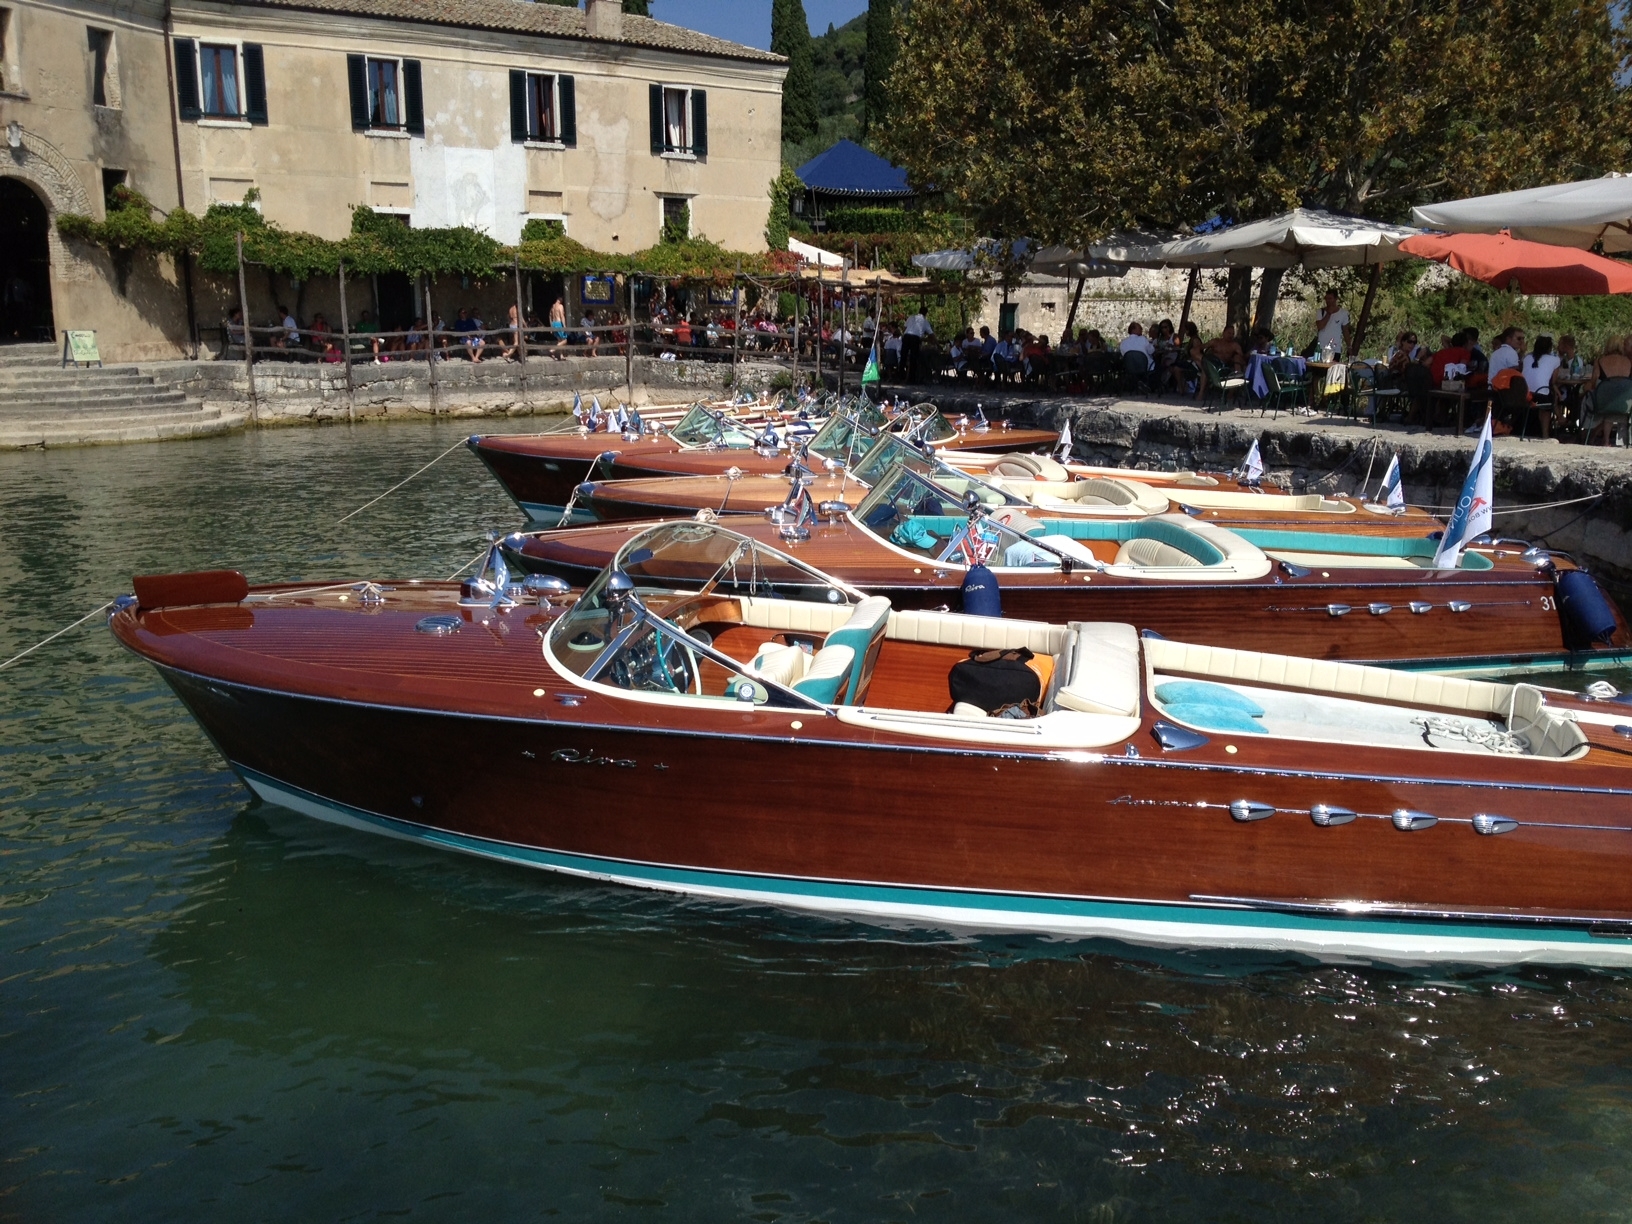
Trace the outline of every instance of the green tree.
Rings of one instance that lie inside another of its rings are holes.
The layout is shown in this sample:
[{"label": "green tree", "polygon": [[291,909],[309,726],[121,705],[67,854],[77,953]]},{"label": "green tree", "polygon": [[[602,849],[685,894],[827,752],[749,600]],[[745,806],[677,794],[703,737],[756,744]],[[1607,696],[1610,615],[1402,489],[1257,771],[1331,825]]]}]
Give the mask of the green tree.
[{"label": "green tree", "polygon": [[815,135],[817,124],[811,44],[807,17],[801,0],[772,0],[771,50],[788,58],[788,69],[782,93],[782,138],[784,142],[797,143]]},{"label": "green tree", "polygon": [[866,28],[864,133],[870,134],[876,126],[882,126],[888,113],[888,84],[898,53],[896,26],[898,0],[869,0]]},{"label": "green tree", "polygon": [[784,166],[779,174],[771,183],[769,188],[770,206],[765,233],[767,248],[772,251],[786,251],[792,223],[790,202],[793,195],[804,190],[803,185],[792,167]]},{"label": "green tree", "polygon": [[623,13],[645,17],[650,17],[649,6],[650,0],[623,0],[622,5]]},{"label": "green tree", "polygon": [[1632,47],[1611,0],[1274,0],[968,0],[905,8],[891,103],[914,122],[884,127],[877,142],[919,182],[934,182],[989,233],[1081,242],[1129,224],[1176,225],[1218,213],[1242,221],[1301,204],[1398,219],[1415,203],[1601,174],[1624,166],[1632,149],[1632,100],[1616,78]]}]

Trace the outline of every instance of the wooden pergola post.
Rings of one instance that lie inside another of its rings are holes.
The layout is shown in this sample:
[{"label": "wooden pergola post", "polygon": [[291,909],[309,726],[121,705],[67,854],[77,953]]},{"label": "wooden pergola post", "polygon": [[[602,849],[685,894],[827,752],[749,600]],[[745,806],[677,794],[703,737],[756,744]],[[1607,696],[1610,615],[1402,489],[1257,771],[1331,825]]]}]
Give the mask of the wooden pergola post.
[{"label": "wooden pergola post", "polygon": [[1371,273],[1359,320],[1352,333],[1351,351],[1348,355],[1351,359],[1358,356],[1368,327],[1376,293],[1380,283],[1381,263],[1374,263],[1371,268]]},{"label": "wooden pergola post", "polygon": [[734,319],[732,365],[732,387],[737,390],[741,345],[740,339],[742,320],[741,301],[742,297],[741,282],[741,261],[738,257],[733,281]]},{"label": "wooden pergola post", "polygon": [[815,341],[815,372],[818,388],[825,392],[822,361],[823,323],[825,288],[825,268],[818,262]]},{"label": "wooden pergola post", "polygon": [[348,421],[354,420],[354,378],[353,373],[345,270],[343,259],[338,265],[338,282],[343,361],[346,389]]},{"label": "wooden pergola post", "polygon": [[625,346],[626,354],[626,385],[629,401],[634,402],[633,376],[635,333],[635,306],[634,273],[626,273],[626,282],[628,309]]},{"label": "wooden pergola post", "polygon": [[245,370],[247,380],[251,423],[258,423],[258,406],[254,380],[254,344],[248,303],[243,250],[243,235],[241,231],[236,236],[237,271],[244,350]]},{"label": "wooden pergola post", "polygon": [[802,284],[796,271],[795,276],[793,297],[794,301],[792,344],[792,371],[791,378],[793,386],[797,390],[800,355],[800,322],[803,304],[801,289]]},{"label": "wooden pergola post", "polygon": [[436,370],[437,350],[436,333],[430,288],[431,278],[428,272],[425,277],[424,290],[425,315],[429,350],[427,357],[428,385],[432,415],[436,414],[438,406],[438,378]]},{"label": "wooden pergola post", "polygon": [[848,268],[841,271],[840,286],[840,302],[841,316],[839,333],[840,339],[838,349],[838,391],[841,396],[845,393],[846,355],[846,346],[848,342],[848,290],[847,274]]},{"label": "wooden pergola post", "polygon": [[1192,267],[1188,276],[1187,287],[1179,325],[1179,335],[1182,339],[1185,325],[1188,321],[1192,307],[1193,299],[1199,280],[1199,267]]},{"label": "wooden pergola post", "polygon": [[521,398],[524,407],[528,407],[526,381],[525,317],[523,303],[519,263],[519,255],[513,261],[515,297],[516,327],[514,337],[519,368],[518,381]]}]

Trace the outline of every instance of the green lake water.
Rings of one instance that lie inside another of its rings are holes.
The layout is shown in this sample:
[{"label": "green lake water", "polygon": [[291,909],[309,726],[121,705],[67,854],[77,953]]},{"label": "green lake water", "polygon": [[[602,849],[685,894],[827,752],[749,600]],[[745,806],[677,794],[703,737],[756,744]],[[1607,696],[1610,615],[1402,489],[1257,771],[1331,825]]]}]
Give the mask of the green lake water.
[{"label": "green lake water", "polygon": [[[1409,971],[1262,957],[1157,953],[1111,944],[895,930],[585,884],[336,830],[252,800],[150,668],[117,648],[98,619],[0,675],[0,1221],[687,1220],[827,1221],[1620,1220],[1632,1219],[1632,975],[1549,968]],[[464,429],[431,423],[286,430],[189,443],[0,455],[0,659],[125,590],[131,573],[235,566],[255,580],[448,574],[479,550],[485,529],[520,522],[503,493],[463,451],[344,526],[335,521],[459,440]]]}]

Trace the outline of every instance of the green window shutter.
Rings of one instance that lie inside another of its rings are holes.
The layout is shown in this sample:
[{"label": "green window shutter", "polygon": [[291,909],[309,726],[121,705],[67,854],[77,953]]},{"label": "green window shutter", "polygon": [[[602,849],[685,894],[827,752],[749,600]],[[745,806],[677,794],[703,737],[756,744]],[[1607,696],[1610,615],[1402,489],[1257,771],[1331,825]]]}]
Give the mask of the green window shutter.
[{"label": "green window shutter", "polygon": [[263,49],[259,44],[243,44],[242,56],[246,103],[245,119],[252,124],[263,125],[268,124],[268,114]]},{"label": "green window shutter", "polygon": [[653,154],[662,154],[665,150],[663,101],[663,90],[660,84],[651,84],[649,90],[651,150]]},{"label": "green window shutter", "polygon": [[575,79],[571,76],[563,75],[558,78],[560,111],[559,120],[559,140],[567,147],[576,147],[576,139]]},{"label": "green window shutter", "polygon": [[369,126],[369,109],[366,58],[361,55],[349,54],[347,59],[349,94],[352,128],[357,131],[366,131]]},{"label": "green window shutter", "polygon": [[513,142],[525,142],[528,138],[527,87],[527,74],[520,70],[511,70],[509,75],[511,138]]},{"label": "green window shutter", "polygon": [[402,63],[403,93],[406,131],[412,135],[423,136],[425,132],[422,89],[421,61],[405,59]]},{"label": "green window shutter", "polygon": [[691,92],[692,106],[692,153],[698,157],[707,157],[708,150],[706,91],[697,89]]},{"label": "green window shutter", "polygon": [[199,91],[197,50],[195,40],[188,38],[174,38],[173,43],[179,117],[183,120],[198,120],[202,114]]}]

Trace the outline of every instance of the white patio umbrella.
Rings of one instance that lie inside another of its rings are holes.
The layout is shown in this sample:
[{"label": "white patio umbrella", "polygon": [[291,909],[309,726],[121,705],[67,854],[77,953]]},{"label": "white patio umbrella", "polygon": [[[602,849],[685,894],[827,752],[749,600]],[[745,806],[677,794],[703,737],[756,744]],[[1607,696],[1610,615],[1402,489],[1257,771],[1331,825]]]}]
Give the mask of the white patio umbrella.
[{"label": "white patio umbrella", "polygon": [[1318,210],[1300,208],[1273,218],[1232,226],[1207,235],[1152,241],[1145,235],[1116,235],[1087,249],[1090,256],[1103,260],[1149,267],[1187,267],[1204,268],[1253,267],[1266,268],[1367,266],[1409,258],[1398,250],[1398,244],[1420,230]]},{"label": "white patio umbrella", "polygon": [[1116,235],[1087,249],[1094,258],[1148,267],[1188,267],[1192,269],[1185,316],[1200,268],[1281,268],[1304,267],[1319,268],[1370,266],[1372,273],[1354,340],[1356,349],[1364,338],[1382,264],[1409,258],[1398,245],[1421,230],[1315,209],[1300,208],[1273,218],[1228,227],[1207,235],[1152,241],[1146,235]]},{"label": "white patio umbrella", "polygon": [[1413,209],[1413,219],[1423,226],[1448,232],[1489,233],[1509,230],[1514,238],[1588,250],[1601,240],[1605,254],[1632,251],[1632,176],[1612,175],[1608,177],[1457,200]]}]

